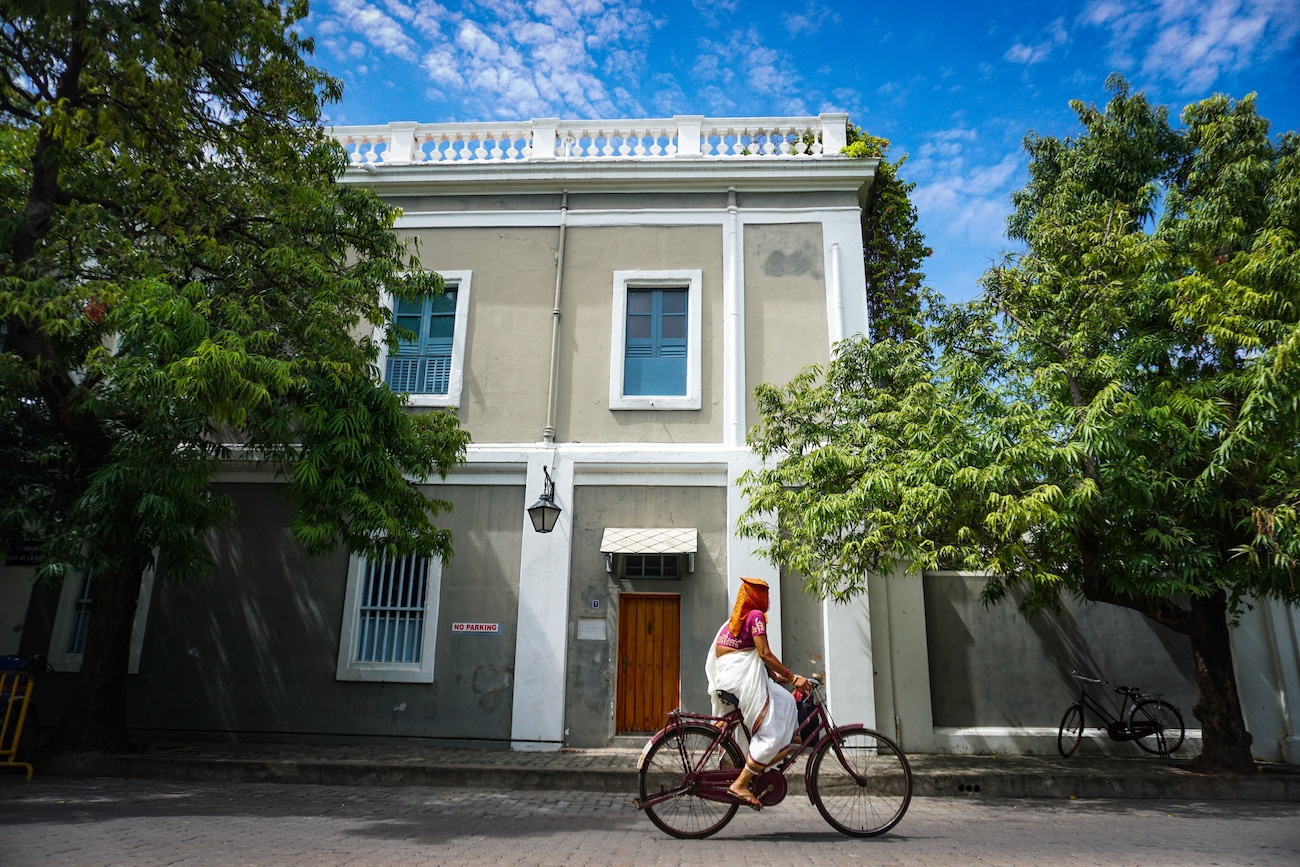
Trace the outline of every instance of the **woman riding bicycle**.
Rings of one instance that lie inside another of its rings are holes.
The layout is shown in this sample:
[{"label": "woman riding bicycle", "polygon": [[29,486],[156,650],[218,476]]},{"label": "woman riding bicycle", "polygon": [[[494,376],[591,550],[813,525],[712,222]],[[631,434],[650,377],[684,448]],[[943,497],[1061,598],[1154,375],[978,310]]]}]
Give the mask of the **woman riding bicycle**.
[{"label": "woman riding bicycle", "polygon": [[796,703],[791,694],[776,684],[785,682],[799,689],[808,689],[809,681],[792,673],[773,653],[766,636],[767,622],[765,613],[769,606],[768,584],[760,579],[741,577],[741,584],[730,619],[723,624],[707,657],[705,668],[714,715],[726,714],[728,705],[719,698],[718,691],[725,691],[738,699],[739,707],[750,736],[748,755],[743,769],[728,791],[756,810],[762,806],[751,790],[751,780],[779,758],[793,740],[798,721]]}]

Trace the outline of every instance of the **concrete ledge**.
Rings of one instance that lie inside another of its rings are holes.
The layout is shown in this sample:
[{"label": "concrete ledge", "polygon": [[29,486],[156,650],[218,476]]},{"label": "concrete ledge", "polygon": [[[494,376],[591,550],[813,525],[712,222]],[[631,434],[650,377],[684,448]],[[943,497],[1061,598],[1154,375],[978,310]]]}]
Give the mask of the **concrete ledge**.
[{"label": "concrete ledge", "polygon": [[[372,786],[480,787],[493,789],[583,791],[636,794],[636,750],[570,751],[543,754],[485,750],[441,750],[251,744],[162,746],[133,755],[64,754],[37,761],[37,776],[140,778],[179,781],[258,782]],[[1069,759],[1029,756],[992,757],[986,756],[918,755],[910,757],[914,777],[913,794],[920,797],[1136,799],[1300,801],[1300,767],[1263,764],[1255,776],[1209,776],[1190,773],[1184,761],[1102,756]],[[803,797],[802,766],[798,764],[788,775],[792,797]]]}]

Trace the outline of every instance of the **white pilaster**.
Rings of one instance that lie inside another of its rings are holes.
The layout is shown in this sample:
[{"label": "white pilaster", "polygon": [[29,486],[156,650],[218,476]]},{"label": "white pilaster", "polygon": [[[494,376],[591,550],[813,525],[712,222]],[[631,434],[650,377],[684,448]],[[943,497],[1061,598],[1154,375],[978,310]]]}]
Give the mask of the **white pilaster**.
[{"label": "white pilaster", "polygon": [[838,724],[857,722],[872,728],[876,728],[875,681],[873,666],[871,609],[865,588],[863,593],[846,603],[838,603],[828,599],[822,602],[828,703]]},{"label": "white pilaster", "polygon": [[779,658],[782,650],[781,605],[781,581],[779,569],[759,555],[755,541],[738,537],[735,531],[740,517],[748,505],[737,482],[740,475],[747,470],[758,466],[757,459],[748,454],[733,458],[728,462],[727,515],[729,534],[727,553],[728,562],[727,579],[728,601],[733,603],[739,589],[741,576],[759,578],[769,583],[768,640],[773,650]]},{"label": "white pilaster", "polygon": [[723,339],[724,370],[723,375],[723,411],[724,445],[736,447],[744,445],[746,432],[745,406],[747,396],[745,386],[746,375],[742,239],[734,187],[728,191],[728,205],[724,224],[723,299],[724,330]]},{"label": "white pilaster", "polygon": [[[861,722],[874,728],[876,722],[875,683],[870,595],[865,588],[861,594],[848,603],[822,602],[828,700],[838,723]],[[825,261],[828,334],[832,346],[850,336],[867,333],[866,288],[860,218],[855,212],[827,215],[822,224]]]},{"label": "white pilaster", "polygon": [[536,533],[526,512],[521,514],[522,543],[512,722],[512,748],[516,750],[548,751],[561,749],[563,741],[566,653],[573,500],[573,464],[556,466],[556,449],[540,449],[528,455],[525,493],[530,503],[544,490],[543,467],[548,467],[555,485],[555,501],[563,510],[555,529],[549,534]]},{"label": "white pilaster", "polygon": [[1300,765],[1300,609],[1273,599],[1270,604],[1276,644],[1279,655],[1279,670],[1281,682],[1281,701],[1284,718],[1285,730],[1281,745],[1282,758],[1287,763]]},{"label": "white pilaster", "polygon": [[865,272],[862,265],[864,254],[859,213],[854,211],[828,213],[822,221],[825,264],[825,272],[828,276],[827,295],[828,328],[832,344],[853,335],[869,333]]}]

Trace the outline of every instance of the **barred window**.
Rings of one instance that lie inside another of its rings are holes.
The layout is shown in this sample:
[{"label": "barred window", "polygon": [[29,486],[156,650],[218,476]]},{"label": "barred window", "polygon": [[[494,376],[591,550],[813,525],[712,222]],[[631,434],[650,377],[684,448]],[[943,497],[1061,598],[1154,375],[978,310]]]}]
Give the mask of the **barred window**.
[{"label": "barred window", "polygon": [[624,578],[681,578],[681,562],[682,556],[678,554],[622,554],[621,558]]},{"label": "barred window", "polygon": [[353,555],[350,563],[338,655],[337,679],[379,682],[432,682],[441,575],[440,559],[414,556],[398,557]]},{"label": "barred window", "polygon": [[428,562],[426,558],[409,556],[398,559],[386,558],[368,561],[360,608],[355,660],[365,662],[419,663],[421,656],[428,577]]}]

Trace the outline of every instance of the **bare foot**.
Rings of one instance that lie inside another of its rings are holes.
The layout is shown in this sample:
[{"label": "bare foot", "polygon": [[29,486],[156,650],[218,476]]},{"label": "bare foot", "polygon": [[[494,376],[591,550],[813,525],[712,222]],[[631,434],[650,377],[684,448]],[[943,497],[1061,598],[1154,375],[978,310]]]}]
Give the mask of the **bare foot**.
[{"label": "bare foot", "polygon": [[760,810],[762,805],[758,798],[754,796],[752,792],[748,788],[738,789],[734,786],[728,788],[729,793],[755,810]]}]

